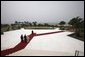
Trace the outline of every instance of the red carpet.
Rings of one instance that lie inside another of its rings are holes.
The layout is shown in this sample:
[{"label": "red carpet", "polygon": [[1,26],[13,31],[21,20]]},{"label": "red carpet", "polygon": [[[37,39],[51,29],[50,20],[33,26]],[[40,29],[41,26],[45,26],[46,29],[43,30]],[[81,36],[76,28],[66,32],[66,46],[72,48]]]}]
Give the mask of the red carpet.
[{"label": "red carpet", "polygon": [[22,49],[26,47],[25,46],[29,43],[23,42],[21,42],[13,48],[8,49],[1,51],[1,56],[7,55],[13,53]]},{"label": "red carpet", "polygon": [[[4,56],[18,51],[25,48],[28,43],[25,42],[21,42],[18,44],[13,48],[8,49],[1,51],[1,56]],[[56,32],[51,32],[39,34],[34,33],[29,35],[28,38],[29,36],[30,40],[35,36],[45,35],[50,34],[62,32],[64,31],[58,31]],[[29,42],[30,42],[30,41],[29,40]]]},{"label": "red carpet", "polygon": [[65,32],[63,31],[55,31],[57,32],[52,32],[48,33],[50,32],[46,33],[36,34],[36,36],[38,36],[50,34],[62,32]]},{"label": "red carpet", "polygon": [[[18,44],[13,48],[8,49],[1,51],[1,56],[4,56],[15,52],[25,48],[28,43],[26,42],[21,42]],[[31,40],[34,36],[34,34],[32,34],[28,36],[30,39]],[[29,40],[29,42],[30,42],[30,41]]]}]

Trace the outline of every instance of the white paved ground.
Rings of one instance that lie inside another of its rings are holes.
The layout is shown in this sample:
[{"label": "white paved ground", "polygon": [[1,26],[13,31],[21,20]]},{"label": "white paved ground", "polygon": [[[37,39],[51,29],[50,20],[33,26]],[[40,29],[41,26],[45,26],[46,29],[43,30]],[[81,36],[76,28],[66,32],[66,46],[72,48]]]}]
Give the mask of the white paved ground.
[{"label": "white paved ground", "polygon": [[60,32],[62,33],[51,34],[47,35],[39,36],[34,37],[30,43],[26,46],[26,49],[30,48],[29,49],[39,50],[43,49],[41,50],[47,50],[50,51],[48,50],[53,51],[60,51],[65,52],[63,51],[68,52],[74,52],[75,50],[84,51],[84,42],[81,41],[70,37],[66,35],[71,33],[69,32]]},{"label": "white paved ground", "polygon": [[[19,51],[9,55],[9,56],[14,55],[31,55],[29,56],[34,55],[35,57],[35,55],[39,56],[37,55],[49,55],[47,56],[52,55],[53,57],[53,55],[57,56],[55,55],[62,55],[62,56],[66,55],[64,56],[69,55],[74,55],[75,54],[75,50],[78,50],[84,53],[84,42],[73,38],[66,35],[73,33],[74,32],[66,32],[68,31],[59,33],[45,35],[39,36],[35,36],[25,48],[25,49]],[[28,30],[20,29],[22,30],[18,30],[6,32],[5,31],[4,35],[1,35],[1,50],[7,49],[13,47],[19,43],[20,41],[20,35],[23,34],[27,34],[27,35],[31,34],[31,31],[33,30]],[[53,30],[34,30],[35,33],[43,33],[48,32],[59,31],[59,29],[55,29]],[[36,54],[35,52],[36,50]],[[31,52],[28,52],[29,51]],[[48,53],[45,53],[46,52]]]},{"label": "white paved ground", "polygon": [[[20,37],[21,34],[26,35],[24,34],[29,35],[30,35],[32,30],[30,28],[29,30],[25,29],[21,28],[23,29],[18,30],[8,31],[9,32],[4,32],[4,35],[1,35],[1,50],[2,50],[6,49],[11,48],[17,45],[20,41],[21,40]],[[50,30],[52,29],[46,30],[40,30],[42,29],[38,30],[40,29],[35,29],[34,31],[35,33],[39,33],[52,32],[56,30],[57,31],[59,29],[52,30],[54,29]]]},{"label": "white paved ground", "polygon": [[8,55],[5,56],[73,56],[75,55],[67,52],[60,52],[52,51],[40,50],[34,50],[28,49],[25,49],[21,50],[12,54]]}]

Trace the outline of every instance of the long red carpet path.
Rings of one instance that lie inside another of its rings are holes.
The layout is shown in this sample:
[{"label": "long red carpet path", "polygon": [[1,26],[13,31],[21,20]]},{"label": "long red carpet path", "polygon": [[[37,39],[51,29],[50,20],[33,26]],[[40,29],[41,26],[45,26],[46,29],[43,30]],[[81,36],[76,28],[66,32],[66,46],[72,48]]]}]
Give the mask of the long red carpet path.
[{"label": "long red carpet path", "polygon": [[[8,49],[1,51],[1,56],[4,56],[18,51],[25,48],[27,44],[30,42],[30,41],[27,43],[28,42],[23,42],[25,41],[21,42],[18,44],[13,48]],[[35,34],[31,34],[28,36],[30,39],[30,40],[35,36],[33,35]]]},{"label": "long red carpet path", "polygon": [[[26,42],[21,42],[18,44],[13,48],[8,49],[4,50],[1,51],[1,56],[9,55],[10,54],[18,51],[25,48],[30,41],[28,43]],[[50,34],[62,32],[65,32],[63,31],[58,31],[56,32],[51,32],[39,34],[33,33],[35,34],[31,34],[28,36],[30,39],[30,40],[35,36],[45,35]]]},{"label": "long red carpet path", "polygon": [[52,32],[48,33],[50,32],[46,33],[36,34],[36,36],[46,35],[56,33],[63,32],[65,31],[54,31],[56,32]]}]

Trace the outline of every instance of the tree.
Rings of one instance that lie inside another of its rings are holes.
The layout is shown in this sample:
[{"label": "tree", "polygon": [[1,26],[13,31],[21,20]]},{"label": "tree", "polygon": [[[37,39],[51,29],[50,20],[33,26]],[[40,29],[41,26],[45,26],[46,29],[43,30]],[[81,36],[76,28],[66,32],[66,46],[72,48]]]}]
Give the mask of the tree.
[{"label": "tree", "polygon": [[49,26],[49,24],[48,23],[44,23],[44,26]]},{"label": "tree", "polygon": [[18,24],[18,21],[15,21],[15,24]]},{"label": "tree", "polygon": [[67,23],[64,21],[62,21],[58,24],[61,25],[65,25]]},{"label": "tree", "polygon": [[37,24],[36,20],[35,22],[32,22],[35,27]]},{"label": "tree", "polygon": [[58,24],[61,25],[60,28],[62,30],[66,29],[64,27],[64,25],[67,23],[64,21],[62,21]]},{"label": "tree", "polygon": [[80,29],[84,23],[83,19],[78,16],[79,17],[75,17],[70,20],[68,24],[71,25],[72,25],[73,29],[76,29],[74,30],[76,35],[76,36],[80,36]]},{"label": "tree", "polygon": [[33,23],[29,22],[29,25],[32,26],[32,24]]},{"label": "tree", "polygon": [[38,26],[43,26],[43,24],[39,23]]},{"label": "tree", "polygon": [[11,30],[10,29],[10,25],[9,24],[5,27],[7,27],[7,31]]},{"label": "tree", "polygon": [[82,20],[80,24],[80,28],[84,28],[84,20]]},{"label": "tree", "polygon": [[74,18],[73,18],[67,23],[70,25],[72,25],[73,32],[75,29],[74,24],[76,23],[76,19]]}]

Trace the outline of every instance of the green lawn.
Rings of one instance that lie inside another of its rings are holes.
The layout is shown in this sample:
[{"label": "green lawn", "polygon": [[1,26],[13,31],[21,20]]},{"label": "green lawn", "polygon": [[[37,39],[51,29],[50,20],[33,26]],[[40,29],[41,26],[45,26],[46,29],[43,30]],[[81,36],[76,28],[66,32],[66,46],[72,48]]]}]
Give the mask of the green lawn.
[{"label": "green lawn", "polygon": [[75,33],[68,35],[68,36],[78,39],[82,41],[84,41],[84,32],[82,32],[81,31],[80,36],[76,36]]}]

